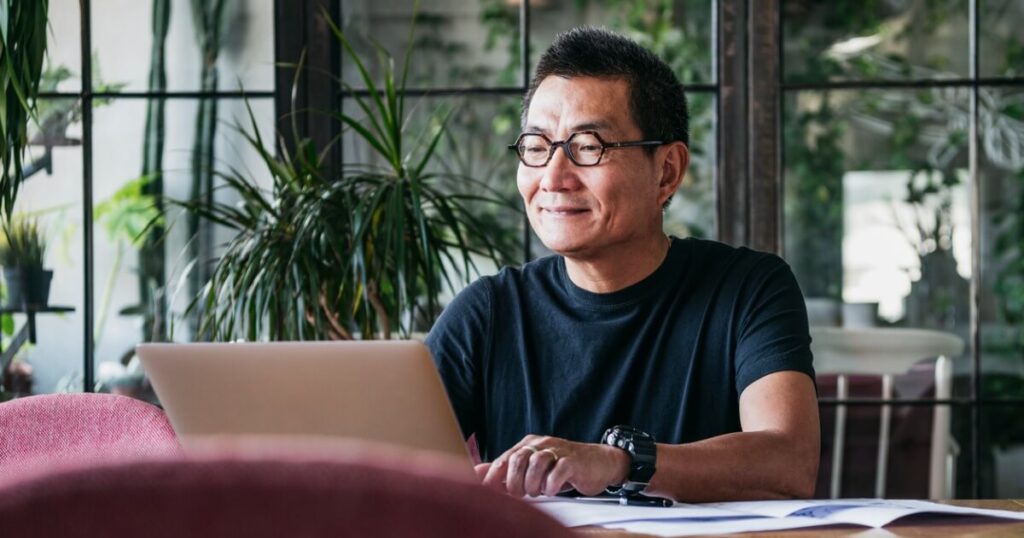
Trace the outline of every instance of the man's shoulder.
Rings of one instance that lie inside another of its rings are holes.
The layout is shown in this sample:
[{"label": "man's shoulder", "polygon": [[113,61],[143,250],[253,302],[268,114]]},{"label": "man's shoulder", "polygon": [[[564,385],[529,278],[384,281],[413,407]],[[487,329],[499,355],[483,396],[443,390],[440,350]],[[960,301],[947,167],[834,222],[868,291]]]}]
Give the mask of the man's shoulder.
[{"label": "man's shoulder", "polygon": [[722,269],[731,268],[787,266],[786,262],[776,254],[752,249],[745,246],[734,246],[714,240],[689,237],[678,240],[683,245],[688,245],[689,257],[710,268],[716,267]]}]

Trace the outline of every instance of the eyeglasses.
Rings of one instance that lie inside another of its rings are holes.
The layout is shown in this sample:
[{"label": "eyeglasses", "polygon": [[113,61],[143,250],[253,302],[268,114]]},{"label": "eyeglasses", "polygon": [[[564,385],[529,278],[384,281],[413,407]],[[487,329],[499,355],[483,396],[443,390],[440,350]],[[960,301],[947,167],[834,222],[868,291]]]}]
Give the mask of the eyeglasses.
[{"label": "eyeglasses", "polygon": [[541,133],[524,133],[519,136],[515,144],[507,146],[516,152],[519,159],[526,167],[543,167],[548,164],[558,147],[561,146],[572,163],[581,167],[595,166],[599,164],[606,150],[618,148],[642,146],[659,146],[665,142],[652,140],[620,142],[609,143],[604,141],[596,132],[590,131],[573,132],[565,141],[552,141]]}]

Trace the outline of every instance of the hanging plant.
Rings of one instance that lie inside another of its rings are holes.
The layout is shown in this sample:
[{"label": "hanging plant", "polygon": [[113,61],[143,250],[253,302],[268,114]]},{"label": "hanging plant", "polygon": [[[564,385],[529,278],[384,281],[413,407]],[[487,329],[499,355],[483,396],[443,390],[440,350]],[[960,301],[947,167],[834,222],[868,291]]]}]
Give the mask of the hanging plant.
[{"label": "hanging plant", "polygon": [[28,141],[27,130],[29,118],[37,118],[36,104],[46,47],[46,35],[48,0],[0,0],[0,210],[10,217],[18,190],[23,179],[22,166],[22,157]]}]

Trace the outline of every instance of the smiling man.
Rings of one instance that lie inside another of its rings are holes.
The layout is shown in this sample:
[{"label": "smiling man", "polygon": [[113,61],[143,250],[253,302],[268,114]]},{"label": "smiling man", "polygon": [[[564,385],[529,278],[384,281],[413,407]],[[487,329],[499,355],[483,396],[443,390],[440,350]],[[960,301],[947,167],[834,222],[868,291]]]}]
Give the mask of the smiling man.
[{"label": "smiling man", "polygon": [[683,87],[667,65],[633,41],[599,28],[578,28],[560,35],[540,60],[523,108],[523,132],[511,147],[520,163],[517,182],[533,231],[555,254],[477,281],[460,293],[444,312],[427,339],[465,435],[475,434],[484,462],[476,467],[484,483],[517,495],[551,495],[573,489],[588,496],[608,490],[696,501],[805,497],[812,496],[819,459],[819,426],[806,314],[801,294],[789,267],[777,256],[705,240],[669,238],[662,231],[663,213],[684,176],[689,161],[687,112]]}]

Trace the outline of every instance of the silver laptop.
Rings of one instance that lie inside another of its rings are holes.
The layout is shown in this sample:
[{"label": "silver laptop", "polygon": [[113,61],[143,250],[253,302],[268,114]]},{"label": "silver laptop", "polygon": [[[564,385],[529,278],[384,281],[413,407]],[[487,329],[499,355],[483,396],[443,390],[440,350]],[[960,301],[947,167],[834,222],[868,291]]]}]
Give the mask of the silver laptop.
[{"label": "silver laptop", "polygon": [[350,341],[330,342],[139,344],[136,351],[177,434],[183,443],[208,435],[243,434],[325,435],[366,439],[445,453],[469,462],[469,455],[449,401],[426,346],[417,341]]}]

